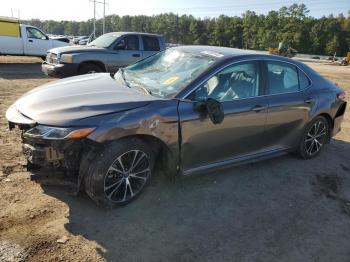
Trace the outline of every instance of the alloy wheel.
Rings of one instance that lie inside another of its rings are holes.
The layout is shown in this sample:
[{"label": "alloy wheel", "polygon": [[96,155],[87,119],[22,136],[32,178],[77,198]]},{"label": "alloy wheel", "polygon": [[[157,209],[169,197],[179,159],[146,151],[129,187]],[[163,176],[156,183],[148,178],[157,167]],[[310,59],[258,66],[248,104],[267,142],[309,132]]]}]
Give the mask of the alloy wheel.
[{"label": "alloy wheel", "polygon": [[328,133],[328,129],[326,124],[322,120],[318,120],[311,126],[306,136],[306,138],[304,142],[305,143],[305,147],[306,153],[310,156],[312,156],[318,153],[326,142],[327,142]]},{"label": "alloy wheel", "polygon": [[104,191],[108,199],[113,202],[117,203],[121,203],[129,201],[139,193],[145,185],[148,180],[150,176],[151,171],[149,158],[147,154],[140,150],[131,150],[117,157],[116,159],[109,168],[105,176],[104,183]]}]

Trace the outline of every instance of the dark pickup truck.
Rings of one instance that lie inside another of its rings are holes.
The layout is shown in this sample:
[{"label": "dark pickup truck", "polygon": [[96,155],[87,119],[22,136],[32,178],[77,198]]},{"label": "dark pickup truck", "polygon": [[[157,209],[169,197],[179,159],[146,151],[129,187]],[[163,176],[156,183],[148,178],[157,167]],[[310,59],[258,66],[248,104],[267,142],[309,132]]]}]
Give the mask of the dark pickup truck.
[{"label": "dark pickup truck", "polygon": [[166,48],[164,37],[160,35],[144,33],[128,32],[112,32],[101,36],[85,46],[70,46],[59,48],[55,48],[48,51],[45,62],[42,65],[42,71],[47,75],[59,78],[77,75],[99,72],[108,72],[115,73],[120,67],[124,67],[128,65],[150,56]]}]

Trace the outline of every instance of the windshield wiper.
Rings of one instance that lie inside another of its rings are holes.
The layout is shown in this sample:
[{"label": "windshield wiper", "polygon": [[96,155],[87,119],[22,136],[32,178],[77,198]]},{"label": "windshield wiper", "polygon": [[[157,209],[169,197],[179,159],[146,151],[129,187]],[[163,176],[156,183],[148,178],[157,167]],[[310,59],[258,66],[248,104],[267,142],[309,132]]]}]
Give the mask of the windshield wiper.
[{"label": "windshield wiper", "polygon": [[126,80],[124,73],[124,69],[123,68],[119,68],[119,70],[121,73],[122,78],[124,81],[127,87],[131,88],[127,81]]},{"label": "windshield wiper", "polygon": [[[137,82],[135,81],[131,81],[137,84],[137,86],[136,87],[141,89],[147,94],[152,95],[152,91],[149,89],[141,85]],[[127,86],[127,87],[132,88],[128,82],[125,77],[124,70],[124,68],[120,68],[121,75],[124,81]]]},{"label": "windshield wiper", "polygon": [[146,92],[147,94],[152,95],[152,91],[149,89],[143,86],[137,86]]}]

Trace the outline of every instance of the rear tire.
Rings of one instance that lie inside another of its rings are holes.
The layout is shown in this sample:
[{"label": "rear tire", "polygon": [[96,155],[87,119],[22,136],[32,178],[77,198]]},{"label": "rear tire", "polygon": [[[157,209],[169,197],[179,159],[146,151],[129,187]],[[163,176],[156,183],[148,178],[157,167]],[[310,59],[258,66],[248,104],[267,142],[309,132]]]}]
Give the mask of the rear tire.
[{"label": "rear tire", "polygon": [[88,74],[96,73],[105,71],[99,66],[95,64],[89,63],[85,63],[80,66],[79,71],[78,70],[79,75]]},{"label": "rear tire", "polygon": [[318,116],[312,121],[307,125],[301,139],[297,152],[300,157],[304,159],[309,159],[314,157],[318,155],[321,151],[326,143],[328,143],[330,138],[330,127],[329,123],[326,118],[322,116]]},{"label": "rear tire", "polygon": [[106,145],[97,152],[88,167],[84,179],[84,185],[86,193],[99,205],[110,207],[124,206],[137,198],[149,182],[154,168],[154,155],[152,151],[142,140],[135,138],[131,138],[110,143]]}]

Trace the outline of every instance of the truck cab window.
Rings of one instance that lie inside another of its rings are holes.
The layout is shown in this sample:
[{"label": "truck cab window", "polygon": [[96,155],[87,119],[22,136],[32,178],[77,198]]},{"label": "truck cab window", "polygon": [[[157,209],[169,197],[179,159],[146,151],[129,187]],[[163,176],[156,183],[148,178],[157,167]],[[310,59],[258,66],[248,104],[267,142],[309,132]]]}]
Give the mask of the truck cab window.
[{"label": "truck cab window", "polygon": [[115,49],[118,50],[139,50],[139,39],[137,35],[127,35],[129,36],[125,36],[116,46]]},{"label": "truck cab window", "polygon": [[160,51],[160,48],[158,39],[156,37],[146,36],[142,36],[143,41],[144,51]]},{"label": "truck cab window", "polygon": [[27,32],[27,36],[28,38],[43,39],[47,39],[46,35],[45,35],[40,31],[37,29],[29,27],[28,26],[26,30]]}]

